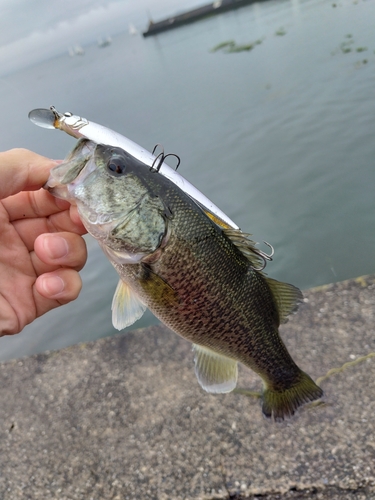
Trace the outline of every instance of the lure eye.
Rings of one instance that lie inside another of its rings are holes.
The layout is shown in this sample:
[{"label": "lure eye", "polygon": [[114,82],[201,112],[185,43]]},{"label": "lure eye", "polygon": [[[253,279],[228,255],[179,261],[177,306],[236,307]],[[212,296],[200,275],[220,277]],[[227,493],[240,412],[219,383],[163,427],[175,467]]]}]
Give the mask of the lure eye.
[{"label": "lure eye", "polygon": [[126,166],[125,162],[123,158],[113,158],[108,162],[107,166],[109,173],[115,176],[119,176],[124,175],[126,170]]}]

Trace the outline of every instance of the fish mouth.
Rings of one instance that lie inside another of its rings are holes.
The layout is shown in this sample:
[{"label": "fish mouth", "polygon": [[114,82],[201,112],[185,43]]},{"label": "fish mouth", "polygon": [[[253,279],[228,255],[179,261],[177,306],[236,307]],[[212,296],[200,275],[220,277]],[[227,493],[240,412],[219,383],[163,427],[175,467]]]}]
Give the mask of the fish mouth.
[{"label": "fish mouth", "polygon": [[66,200],[73,205],[77,204],[75,199],[71,196],[68,189],[66,185],[61,185],[60,183],[56,182],[55,183],[53,179],[49,179],[48,182],[42,187],[45,189],[51,194],[55,197],[57,198]]},{"label": "fish mouth", "polygon": [[49,191],[53,196],[67,200],[75,205],[74,197],[70,193],[76,185],[83,181],[96,167],[90,160],[93,156],[97,144],[86,139],[81,139],[72,151],[63,162],[57,165],[51,169],[49,177],[43,188]]}]

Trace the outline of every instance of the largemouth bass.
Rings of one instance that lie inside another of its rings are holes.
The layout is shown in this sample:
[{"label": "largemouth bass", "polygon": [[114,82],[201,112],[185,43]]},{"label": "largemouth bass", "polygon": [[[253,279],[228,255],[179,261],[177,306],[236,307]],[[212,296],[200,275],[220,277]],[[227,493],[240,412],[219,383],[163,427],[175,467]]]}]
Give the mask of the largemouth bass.
[{"label": "largemouth bass", "polygon": [[121,277],[112,302],[113,323],[116,328],[121,329],[131,324],[142,315],[147,307],[164,323],[178,334],[193,343],[195,370],[200,385],[208,392],[223,393],[232,391],[237,385],[237,366],[239,361],[257,373],[263,379],[262,410],[265,416],[280,420],[292,415],[299,406],[322,396],[322,390],[296,365],[279,336],[278,327],[297,306],[303,296],[297,287],[268,278],[261,270],[263,261],[262,255],[244,233],[217,220],[170,180],[120,148],[98,144],[82,138],[66,161],[52,169],[46,188],[54,195],[76,204],[83,223],[89,232],[98,242]]}]

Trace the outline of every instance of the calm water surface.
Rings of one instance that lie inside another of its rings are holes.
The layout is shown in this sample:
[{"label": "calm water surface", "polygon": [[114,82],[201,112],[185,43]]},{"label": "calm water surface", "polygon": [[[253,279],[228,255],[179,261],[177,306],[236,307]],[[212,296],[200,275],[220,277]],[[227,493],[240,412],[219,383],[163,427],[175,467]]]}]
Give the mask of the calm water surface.
[{"label": "calm water surface", "polygon": [[[180,172],[217,204],[246,232],[251,232],[257,241],[269,241],[275,248],[275,259],[266,269],[272,277],[295,284],[302,289],[375,272],[375,38],[373,26],[375,4],[374,0],[329,2],[291,0],[260,3],[147,39],[124,32],[112,35],[112,45],[101,49],[86,36],[85,56],[70,57],[67,51],[28,66],[24,63],[15,71],[0,73],[2,103],[0,148],[4,150],[13,147],[26,147],[53,158],[63,158],[74,145],[74,140],[61,132],[40,129],[30,124],[26,114],[33,108],[54,105],[61,111],[71,111],[112,128],[150,149],[157,143],[163,143],[166,151],[177,153],[181,158]],[[0,339],[0,361],[117,333],[112,327],[110,305],[118,277],[93,240],[88,238],[89,260],[82,274],[84,286],[80,298],[74,303],[52,312],[27,327],[21,335]],[[241,44],[262,40],[252,51],[228,54],[223,51],[210,52],[215,45],[228,40]],[[132,328],[146,325],[156,320],[148,313]]]}]

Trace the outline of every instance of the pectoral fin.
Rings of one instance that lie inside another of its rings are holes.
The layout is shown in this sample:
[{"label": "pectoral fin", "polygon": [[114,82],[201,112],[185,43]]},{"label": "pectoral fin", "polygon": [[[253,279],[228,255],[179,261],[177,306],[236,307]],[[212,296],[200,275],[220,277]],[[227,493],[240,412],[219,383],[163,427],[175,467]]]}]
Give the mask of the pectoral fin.
[{"label": "pectoral fin", "polygon": [[193,344],[193,348],[195,352],[194,360],[195,364],[195,373],[202,388],[208,392],[213,393],[226,393],[231,391],[236,387],[238,371],[237,366],[237,361],[231,359],[221,355],[205,347]]},{"label": "pectoral fin", "polygon": [[117,286],[112,302],[112,322],[114,327],[119,330],[131,325],[137,320],[142,317],[146,307],[140,300],[135,293],[131,290],[127,284],[120,279]]}]

